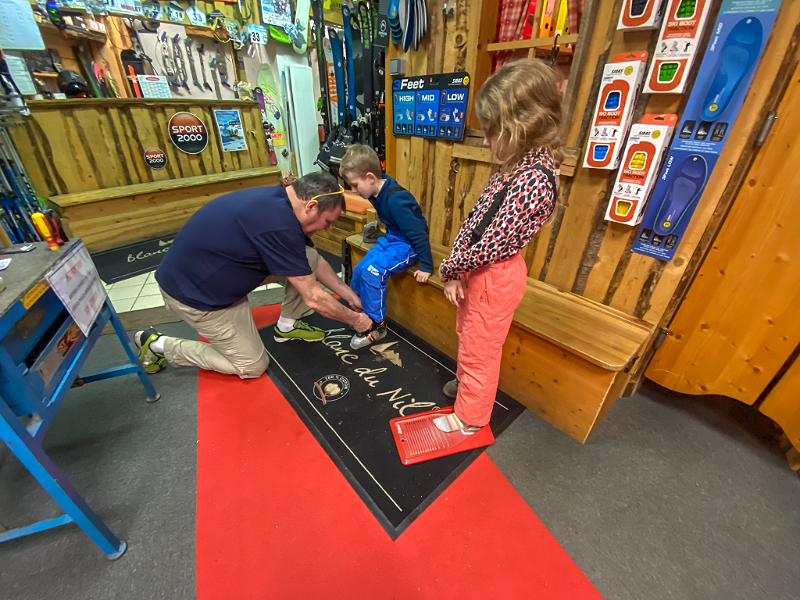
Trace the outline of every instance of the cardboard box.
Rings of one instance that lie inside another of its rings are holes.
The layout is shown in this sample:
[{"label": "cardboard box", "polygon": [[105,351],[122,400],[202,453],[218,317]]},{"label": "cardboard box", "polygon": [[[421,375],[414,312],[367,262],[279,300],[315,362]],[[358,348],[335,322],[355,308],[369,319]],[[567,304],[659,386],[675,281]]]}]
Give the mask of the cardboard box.
[{"label": "cardboard box", "polygon": [[621,11],[617,29],[628,30],[638,30],[657,29],[661,24],[664,11],[665,0],[625,0]]},{"label": "cardboard box", "polygon": [[583,163],[585,167],[612,170],[618,166],[623,143],[629,127],[634,105],[639,94],[647,62],[647,51],[618,54],[612,62],[605,65],[599,94],[589,138],[589,142]]},{"label": "cardboard box", "polygon": [[683,93],[686,86],[686,80],[696,55],[707,19],[711,0],[669,0],[667,15],[664,21],[645,86],[644,93]]},{"label": "cardboard box", "polygon": [[606,212],[606,220],[632,226],[638,225],[641,221],[667,151],[677,122],[677,116],[672,114],[663,115],[645,115],[641,123],[632,126],[625,149],[624,156],[613,187],[612,196]]}]

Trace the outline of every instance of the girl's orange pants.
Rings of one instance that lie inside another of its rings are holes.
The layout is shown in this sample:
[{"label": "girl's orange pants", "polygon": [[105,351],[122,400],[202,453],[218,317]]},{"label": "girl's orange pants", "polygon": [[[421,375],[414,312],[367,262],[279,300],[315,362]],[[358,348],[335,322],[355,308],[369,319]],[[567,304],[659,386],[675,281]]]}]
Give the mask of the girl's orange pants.
[{"label": "girl's orange pants", "polygon": [[455,415],[468,425],[483,426],[489,423],[497,392],[503,347],[516,309],[523,298],[527,281],[527,266],[520,253],[513,257],[466,274],[462,279],[466,297],[458,303],[456,329],[459,338],[457,376],[460,383],[455,404]]}]

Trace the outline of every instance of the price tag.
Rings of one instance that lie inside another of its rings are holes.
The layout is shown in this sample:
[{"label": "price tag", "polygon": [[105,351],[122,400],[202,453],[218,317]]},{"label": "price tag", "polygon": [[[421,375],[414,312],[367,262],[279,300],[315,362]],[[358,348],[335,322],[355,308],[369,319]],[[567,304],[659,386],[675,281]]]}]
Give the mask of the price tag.
[{"label": "price tag", "polygon": [[248,28],[250,43],[255,44],[259,44],[266,45],[268,40],[267,30],[263,25],[255,24],[250,24]]}]

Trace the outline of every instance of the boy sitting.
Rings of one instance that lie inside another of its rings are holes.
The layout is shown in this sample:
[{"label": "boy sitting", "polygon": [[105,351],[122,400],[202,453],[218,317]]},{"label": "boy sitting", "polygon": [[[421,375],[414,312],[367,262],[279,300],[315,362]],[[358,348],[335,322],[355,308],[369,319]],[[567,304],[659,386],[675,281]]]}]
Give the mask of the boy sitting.
[{"label": "boy sitting", "polygon": [[373,204],[380,220],[386,227],[386,237],[381,237],[354,269],[350,287],[360,296],[364,312],[374,321],[371,331],[354,334],[350,345],[355,349],[368,346],[386,335],[385,315],[387,290],[386,278],[416,262],[420,265],[415,277],[419,283],[425,283],[434,269],[428,236],[427,223],[415,198],[392,178],[382,173],[380,161],[376,153],[371,147],[360,144],[352,144],[347,150],[341,162],[340,174],[355,192]]}]

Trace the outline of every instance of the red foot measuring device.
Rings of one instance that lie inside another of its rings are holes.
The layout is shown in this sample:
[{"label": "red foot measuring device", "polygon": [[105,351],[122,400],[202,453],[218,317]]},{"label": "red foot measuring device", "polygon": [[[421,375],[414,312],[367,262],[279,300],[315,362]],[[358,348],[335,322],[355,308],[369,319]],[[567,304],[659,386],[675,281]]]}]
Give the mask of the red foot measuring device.
[{"label": "red foot measuring device", "polygon": [[465,435],[460,431],[446,433],[439,430],[432,422],[435,417],[453,413],[453,406],[440,409],[418,413],[410,416],[391,419],[390,424],[401,461],[406,466],[433,459],[490,445],[494,443],[495,439],[488,425],[470,435]]}]

